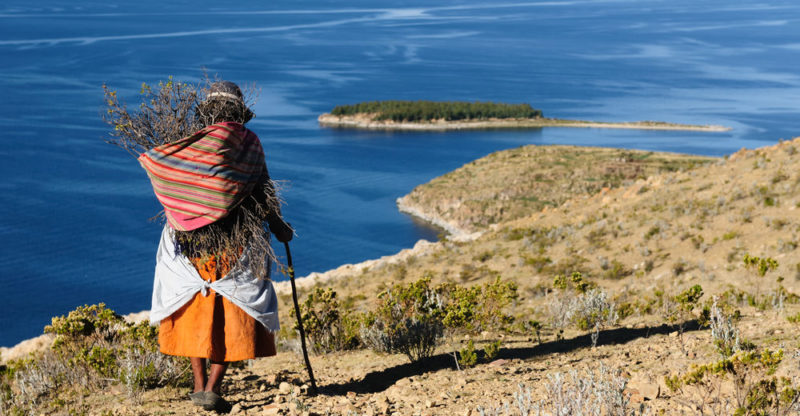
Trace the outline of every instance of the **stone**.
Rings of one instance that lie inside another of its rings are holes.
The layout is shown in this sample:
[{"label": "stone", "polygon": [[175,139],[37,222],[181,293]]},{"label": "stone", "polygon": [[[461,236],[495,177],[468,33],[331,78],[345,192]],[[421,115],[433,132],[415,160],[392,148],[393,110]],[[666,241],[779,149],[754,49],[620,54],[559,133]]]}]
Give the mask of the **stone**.
[{"label": "stone", "polygon": [[270,404],[263,407],[261,415],[266,416],[280,415],[281,408],[279,405],[275,404]]},{"label": "stone", "polygon": [[241,414],[242,410],[242,407],[240,403],[235,403],[237,404],[233,405],[229,413],[230,414]]},{"label": "stone", "polygon": [[425,403],[425,407],[427,408],[431,408],[435,406],[435,402],[434,402],[431,400],[426,400]]},{"label": "stone", "polygon": [[281,381],[281,377],[280,374],[273,374],[266,377],[266,383],[272,385],[276,385]]},{"label": "stone", "polygon": [[504,359],[498,359],[493,361],[488,364],[490,366],[494,366],[496,367],[506,365],[504,364],[508,363],[508,360]]},{"label": "stone", "polygon": [[281,382],[279,386],[279,392],[282,394],[287,394],[291,393],[293,389],[291,384],[290,384],[286,382]]},{"label": "stone", "polygon": [[653,379],[643,375],[634,375],[630,380],[628,385],[630,389],[640,395],[642,399],[653,400],[659,397],[661,388],[660,390],[660,384]]}]

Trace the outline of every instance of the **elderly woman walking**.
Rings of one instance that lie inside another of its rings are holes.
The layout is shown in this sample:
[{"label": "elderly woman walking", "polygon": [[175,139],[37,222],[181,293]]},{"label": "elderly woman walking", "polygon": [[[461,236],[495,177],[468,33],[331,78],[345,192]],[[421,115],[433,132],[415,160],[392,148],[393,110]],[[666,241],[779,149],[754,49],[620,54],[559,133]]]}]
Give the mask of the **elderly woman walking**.
[{"label": "elderly woman walking", "polygon": [[[228,405],[220,395],[223,377],[230,362],[275,355],[276,351],[274,334],[279,328],[276,296],[269,276],[272,256],[267,229],[281,242],[290,242],[294,231],[281,219],[278,199],[268,173],[261,144],[257,136],[243,125],[254,116],[246,106],[241,90],[233,82],[221,81],[212,84],[204,101],[197,106],[196,115],[205,127],[191,136],[150,149],[139,157],[140,164],[146,170],[157,198],[163,206],[167,223],[162,232],[157,254],[150,321],[159,325],[159,349],[165,354],[190,357],[194,380],[194,390],[189,396],[192,402],[208,410],[219,409]],[[211,368],[207,374],[207,359]]]}]

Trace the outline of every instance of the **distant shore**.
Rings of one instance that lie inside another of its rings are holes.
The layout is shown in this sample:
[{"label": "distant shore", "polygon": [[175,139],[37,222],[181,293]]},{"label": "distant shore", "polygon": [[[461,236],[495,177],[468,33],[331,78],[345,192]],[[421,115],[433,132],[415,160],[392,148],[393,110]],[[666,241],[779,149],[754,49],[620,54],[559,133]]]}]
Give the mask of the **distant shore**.
[{"label": "distant shore", "polygon": [[428,131],[499,129],[519,129],[553,127],[623,129],[656,130],[694,131],[703,132],[723,132],[732,130],[728,127],[716,125],[699,125],[671,123],[657,121],[607,122],[572,120],[541,117],[529,119],[502,119],[445,121],[423,122],[397,122],[389,120],[376,121],[372,119],[371,115],[341,116],[336,116],[326,112],[318,117],[320,125],[327,127],[380,130]]}]

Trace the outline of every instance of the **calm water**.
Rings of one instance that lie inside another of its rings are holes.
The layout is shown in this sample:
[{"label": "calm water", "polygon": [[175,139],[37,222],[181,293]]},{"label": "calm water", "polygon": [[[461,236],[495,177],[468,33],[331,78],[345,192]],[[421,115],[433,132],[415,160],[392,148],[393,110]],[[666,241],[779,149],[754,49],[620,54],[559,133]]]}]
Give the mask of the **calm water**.
[{"label": "calm water", "polygon": [[[383,1],[240,2],[227,8],[211,1],[158,2],[146,0],[118,7],[97,1],[64,2],[5,0],[0,7],[0,113],[3,203],[0,207],[0,247],[5,265],[0,273],[0,346],[38,335],[51,316],[66,313],[78,304],[104,302],[123,314],[148,308],[159,225],[146,221],[160,210],[143,172],[127,153],[103,142],[107,130],[99,118],[104,82],[135,104],[139,85],[173,76],[184,81],[198,80],[202,67],[238,82],[254,82],[263,89],[250,127],[262,137],[272,177],[286,181],[284,214],[299,232],[292,245],[298,276],[393,253],[423,238],[434,239],[437,232],[396,211],[395,200],[416,186],[489,152],[532,143],[599,145],[717,155],[768,144],[797,135],[800,50],[800,7],[791,1],[704,1],[701,8],[693,1],[558,1],[491,4],[470,0],[399,1],[388,9]],[[566,129],[448,133],[386,133],[319,129],[315,117],[338,104],[377,99],[486,100],[530,103],[552,116],[615,121],[644,119],[732,126],[733,132],[716,134]]]}]

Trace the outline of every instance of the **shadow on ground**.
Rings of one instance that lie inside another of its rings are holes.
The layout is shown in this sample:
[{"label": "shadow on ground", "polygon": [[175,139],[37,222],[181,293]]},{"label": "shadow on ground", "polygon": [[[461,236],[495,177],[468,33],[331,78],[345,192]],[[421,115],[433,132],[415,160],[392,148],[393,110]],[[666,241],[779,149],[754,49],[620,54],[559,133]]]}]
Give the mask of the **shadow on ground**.
[{"label": "shadow on ground", "polygon": [[[422,374],[455,367],[454,358],[448,354],[439,354],[421,362],[403,364],[367,374],[362,379],[343,383],[339,383],[320,386],[320,394],[327,395],[340,395],[350,391],[358,393],[376,393],[384,391],[401,379],[408,377],[418,376]],[[508,359],[528,359],[554,353],[564,353],[583,348],[592,347],[591,334],[587,334],[569,339],[547,342],[532,347],[512,348],[505,347],[501,350],[499,358]],[[678,326],[665,324],[660,326],[639,328],[619,328],[600,331],[598,345],[608,345],[623,344],[641,338],[646,338],[652,335],[665,334],[676,331]],[[683,323],[684,331],[695,331],[701,329],[696,320]]]}]

